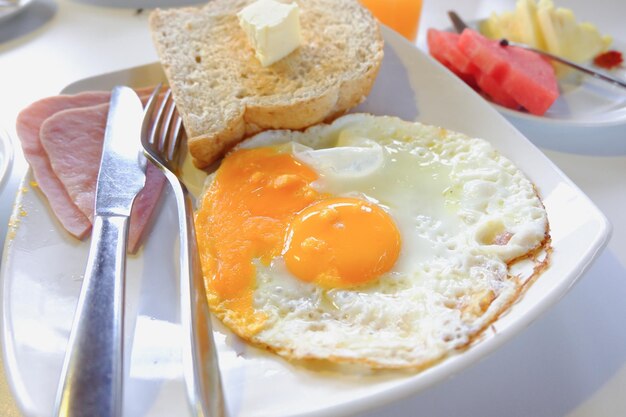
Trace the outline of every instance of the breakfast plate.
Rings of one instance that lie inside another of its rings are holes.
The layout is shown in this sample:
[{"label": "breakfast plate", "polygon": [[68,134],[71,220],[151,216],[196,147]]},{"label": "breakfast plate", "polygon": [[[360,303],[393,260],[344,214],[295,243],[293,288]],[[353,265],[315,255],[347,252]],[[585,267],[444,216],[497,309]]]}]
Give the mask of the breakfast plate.
[{"label": "breakfast plate", "polygon": [[[553,252],[550,266],[533,284],[519,301],[468,348],[419,373],[366,371],[308,362],[288,362],[272,354],[247,345],[216,321],[215,333],[229,416],[339,416],[357,413],[415,393],[461,371],[493,351],[521,331],[564,295],[589,266],[607,242],[610,227],[606,219],[593,203],[534,146],[478,95],[407,41],[387,29],[382,29],[386,43],[384,61],[373,89],[368,98],[356,111],[391,115],[441,126],[488,140],[529,176],[542,197],[550,220]],[[5,362],[12,390],[25,417],[51,416],[57,384],[87,255],[88,244],[69,237],[54,219],[28,174],[23,180],[10,223],[2,261],[2,332]],[[178,321],[176,272],[177,230],[175,202],[167,192],[146,246],[139,254],[129,257],[127,266],[125,339],[126,353],[124,416],[184,416],[187,412],[180,360],[181,331]],[[118,83],[139,87],[153,84],[163,78],[159,64],[151,64],[78,81],[64,89],[66,93],[112,87]],[[204,177],[188,166],[184,174],[191,189],[197,191]]]},{"label": "breakfast plate", "polygon": [[0,23],[13,17],[17,15],[23,11],[33,0],[18,0],[15,5],[4,7],[0,7]]}]

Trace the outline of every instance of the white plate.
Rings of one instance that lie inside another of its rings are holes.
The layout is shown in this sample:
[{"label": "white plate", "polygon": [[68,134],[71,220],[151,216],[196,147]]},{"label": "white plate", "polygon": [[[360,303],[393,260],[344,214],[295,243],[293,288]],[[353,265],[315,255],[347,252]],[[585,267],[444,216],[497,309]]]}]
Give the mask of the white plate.
[{"label": "white plate", "polygon": [[[380,114],[389,114],[443,126],[487,139],[529,175],[542,196],[550,219],[554,252],[551,266],[529,289],[523,298],[496,322],[489,332],[467,349],[418,374],[386,372],[356,375],[289,363],[269,353],[247,346],[216,322],[216,334],[222,374],[231,417],[276,416],[339,416],[359,412],[417,392],[464,369],[509,340],[560,298],[589,266],[607,241],[610,227],[601,212],[537,149],[480,97],[436,63],[399,36],[385,29],[385,59],[372,93],[359,110]],[[31,188],[28,175],[17,200],[6,242],[1,274],[3,281],[3,343],[6,366],[12,388],[21,409],[27,417],[51,416],[55,392],[88,250],[87,242],[78,242],[69,237],[52,218],[38,191]],[[126,343],[128,355],[124,415],[158,417],[183,416],[187,413],[179,356],[175,262],[177,245],[173,238],[177,230],[174,200],[168,196],[147,245],[138,256],[130,258],[128,264]],[[148,65],[88,79],[69,86],[66,92],[107,87],[121,82],[139,86],[153,83],[162,76],[159,65]]]},{"label": "white plate", "polygon": [[[538,146],[559,151],[591,155],[626,155],[626,89],[619,87],[572,70],[570,74],[559,81],[560,96],[544,115],[538,116],[522,111],[513,110],[491,102],[493,106]],[[626,43],[615,38],[610,49],[620,51],[626,57]],[[620,68],[606,73],[626,82],[626,69]],[[467,24],[476,29],[481,21],[473,21]],[[449,27],[443,30],[455,31]]]},{"label": "white plate", "polygon": [[[626,126],[626,89],[614,85],[583,74],[573,69],[568,75],[559,81],[560,96],[544,115],[538,116],[526,112],[512,110],[496,105],[500,111],[508,117],[559,127],[568,126],[582,128],[588,127],[593,128],[618,125]],[[616,69],[605,73],[626,82],[626,69]],[[626,46],[623,42],[615,40],[610,48],[619,51],[626,55]],[[603,70],[594,66],[593,68],[603,72]]]},{"label": "white plate", "polygon": [[11,139],[8,133],[0,129],[0,190],[3,186],[5,181],[11,165],[13,158],[13,148],[12,144]]},{"label": "white plate", "polygon": [[19,0],[17,5],[14,7],[0,7],[0,23],[13,17],[22,12],[33,0]]},{"label": "white plate", "polygon": [[[537,145],[553,150],[590,155],[626,155],[626,89],[614,85],[574,71],[566,79],[559,80],[560,96],[543,117],[494,105],[500,112]],[[607,73],[626,82],[626,69],[621,68]],[[611,48],[619,51],[626,55],[626,43],[615,40]]]}]

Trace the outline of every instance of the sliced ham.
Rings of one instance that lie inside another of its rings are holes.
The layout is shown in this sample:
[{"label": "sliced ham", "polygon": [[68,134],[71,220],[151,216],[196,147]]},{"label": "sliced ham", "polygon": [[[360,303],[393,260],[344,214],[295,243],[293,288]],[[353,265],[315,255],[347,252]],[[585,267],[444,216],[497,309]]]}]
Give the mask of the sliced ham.
[{"label": "sliced ham", "polygon": [[34,178],[40,189],[47,199],[52,210],[65,229],[71,234],[79,238],[85,237],[91,228],[91,223],[73,202],[64,186],[54,173],[39,137],[40,127],[46,119],[59,111],[76,107],[90,106],[108,102],[110,98],[110,92],[88,92],[75,95],[62,95],[42,99],[25,108],[18,116],[16,126],[17,133],[20,139],[24,155],[30,165]]},{"label": "sliced ham", "polygon": [[128,248],[129,252],[134,253],[137,251],[143,242],[156,211],[165,183],[166,178],[155,166],[148,162],[146,173],[146,184],[142,190],[135,199],[131,213],[128,243]]},{"label": "sliced ham", "polygon": [[[88,192],[79,193],[79,198],[75,201],[70,193],[55,171],[41,140],[41,127],[47,119],[60,112],[76,109],[93,107],[99,105],[104,113],[99,116],[106,118],[111,92],[100,91],[98,92],[87,92],[74,95],[61,95],[42,99],[25,108],[18,116],[16,128],[26,159],[31,167],[34,178],[56,217],[69,233],[80,239],[84,238],[91,229],[91,220],[93,216],[93,194],[90,198]],[[163,176],[150,164],[147,173],[146,187],[137,197],[131,217],[131,223],[129,233],[129,251],[133,252],[137,250],[141,242],[141,238],[157,203],[164,184]],[[84,152],[79,148],[74,148],[62,158],[67,161],[78,158],[74,154]],[[96,160],[90,159],[91,165],[81,165],[97,172],[101,152],[101,148]],[[151,88],[136,90],[143,98],[151,92]],[[59,158],[55,158],[55,165],[64,164]],[[103,130],[100,134],[100,147],[102,146]],[[91,197],[91,208],[87,206]],[[95,191],[95,178],[92,186]],[[75,187],[71,194],[76,195]],[[99,129],[89,129],[95,132]]]},{"label": "sliced ham", "polygon": [[[49,158],[52,169],[64,186],[73,202],[89,220],[93,221],[96,184],[103,143],[109,105],[108,104],[64,110],[56,113],[43,122],[40,132],[40,140]],[[166,179],[161,172],[151,164],[148,164],[146,175],[146,185],[137,197],[131,215],[129,234],[129,249],[132,253],[139,247],[143,231],[147,224],[157,203]]]}]

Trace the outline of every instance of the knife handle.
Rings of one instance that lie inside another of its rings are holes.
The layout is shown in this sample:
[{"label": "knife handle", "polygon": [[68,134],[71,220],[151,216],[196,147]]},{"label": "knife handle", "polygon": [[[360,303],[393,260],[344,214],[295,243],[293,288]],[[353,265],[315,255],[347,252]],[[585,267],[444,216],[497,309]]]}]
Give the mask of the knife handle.
[{"label": "knife handle", "polygon": [[121,415],[123,358],[123,309],[126,242],[128,226],[128,216],[95,216],[88,261],[61,375],[55,411],[57,417],[115,417]]}]

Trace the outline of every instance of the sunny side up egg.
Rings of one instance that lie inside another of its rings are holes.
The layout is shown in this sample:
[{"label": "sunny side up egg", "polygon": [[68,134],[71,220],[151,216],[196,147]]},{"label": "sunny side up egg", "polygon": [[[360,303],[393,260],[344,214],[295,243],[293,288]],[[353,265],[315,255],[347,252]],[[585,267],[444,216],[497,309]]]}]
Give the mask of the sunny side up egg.
[{"label": "sunny side up egg", "polygon": [[547,214],[531,182],[510,161],[498,153],[489,143],[441,128],[403,121],[396,118],[355,114],[339,118],[331,124],[315,126],[304,132],[270,131],[255,136],[234,149],[209,178],[196,217],[197,237],[211,310],[240,337],[292,359],[320,359],[364,364],[376,368],[422,368],[467,345],[517,298],[526,282],[508,271],[514,261],[530,257],[549,243]]}]

